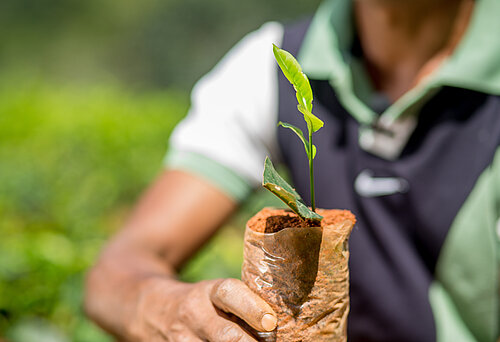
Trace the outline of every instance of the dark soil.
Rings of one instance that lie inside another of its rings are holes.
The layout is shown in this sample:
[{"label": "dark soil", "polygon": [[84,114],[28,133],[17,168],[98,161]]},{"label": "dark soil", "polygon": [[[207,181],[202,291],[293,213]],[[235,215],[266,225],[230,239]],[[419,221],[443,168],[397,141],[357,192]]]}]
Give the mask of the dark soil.
[{"label": "dark soil", "polygon": [[270,208],[265,208],[248,221],[248,226],[253,230],[257,232],[270,233],[274,233],[286,228],[296,228],[315,227],[335,224],[347,220],[351,220],[354,224],[356,220],[353,214],[347,210],[323,210],[319,209],[318,213],[324,217],[320,225],[318,221],[310,220],[303,221],[300,217],[290,210]]},{"label": "dark soil", "polygon": [[285,215],[277,215],[271,216],[266,218],[266,222],[265,233],[274,233],[279,231],[285,228],[297,227],[298,228],[312,227],[319,226],[318,221],[310,220],[303,220],[297,216]]}]

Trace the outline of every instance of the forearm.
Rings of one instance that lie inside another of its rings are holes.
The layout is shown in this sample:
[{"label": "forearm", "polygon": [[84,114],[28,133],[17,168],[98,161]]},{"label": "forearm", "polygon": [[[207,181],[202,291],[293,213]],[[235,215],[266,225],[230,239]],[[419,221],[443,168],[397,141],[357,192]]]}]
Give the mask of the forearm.
[{"label": "forearm", "polygon": [[[157,331],[168,327],[167,320],[174,320],[179,303],[192,286],[175,280],[175,272],[217,229],[236,207],[236,203],[211,185],[189,174],[171,171],[162,174],[144,194],[122,229],[106,247],[98,261],[88,275],[86,285],[85,308],[88,315],[106,330],[125,340],[134,341],[151,341],[150,336],[155,335]],[[150,326],[157,327],[152,329],[148,330]],[[163,330],[161,334],[169,334]]]}]

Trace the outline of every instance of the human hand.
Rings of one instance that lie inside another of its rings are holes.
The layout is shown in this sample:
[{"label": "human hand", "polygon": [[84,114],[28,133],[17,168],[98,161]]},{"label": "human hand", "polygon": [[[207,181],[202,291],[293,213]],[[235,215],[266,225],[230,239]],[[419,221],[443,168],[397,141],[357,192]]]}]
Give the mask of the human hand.
[{"label": "human hand", "polygon": [[193,284],[189,284],[161,278],[156,278],[146,283],[142,286],[133,322],[129,325],[130,333],[135,340],[151,342],[171,341],[194,342],[202,341],[219,342],[230,342],[235,341],[244,342],[257,341],[230,317],[236,316],[257,331],[271,331],[275,329],[277,321],[276,315],[270,306],[239,280],[233,279],[228,279],[205,281]]}]

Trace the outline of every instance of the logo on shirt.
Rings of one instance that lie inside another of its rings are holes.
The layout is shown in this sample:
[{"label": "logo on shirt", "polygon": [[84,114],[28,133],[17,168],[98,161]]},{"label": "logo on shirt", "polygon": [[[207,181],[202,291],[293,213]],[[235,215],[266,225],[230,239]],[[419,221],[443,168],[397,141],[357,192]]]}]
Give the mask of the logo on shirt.
[{"label": "logo on shirt", "polygon": [[357,176],[354,185],[355,190],[360,196],[367,197],[374,197],[385,196],[400,193],[406,193],[409,189],[409,184],[407,180],[399,177],[375,177],[373,171],[365,169]]}]

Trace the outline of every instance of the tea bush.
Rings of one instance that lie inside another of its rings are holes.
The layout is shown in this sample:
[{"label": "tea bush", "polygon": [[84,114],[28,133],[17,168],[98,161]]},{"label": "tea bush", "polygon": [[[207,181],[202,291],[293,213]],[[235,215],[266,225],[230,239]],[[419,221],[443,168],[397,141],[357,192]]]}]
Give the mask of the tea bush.
[{"label": "tea bush", "polygon": [[93,262],[107,237],[118,228],[130,206],[147,183],[160,171],[169,133],[186,111],[188,101],[186,94],[173,91],[158,91],[141,94],[129,92],[115,85],[111,85],[82,89],[50,85],[39,82],[17,82],[0,84],[0,336],[7,335],[11,341],[109,341],[104,335],[84,318],[81,308],[82,282],[85,271]]}]

